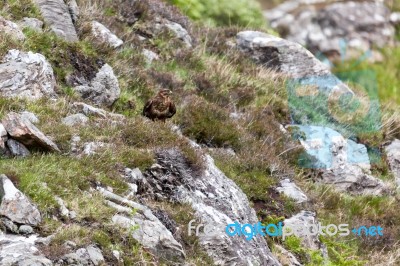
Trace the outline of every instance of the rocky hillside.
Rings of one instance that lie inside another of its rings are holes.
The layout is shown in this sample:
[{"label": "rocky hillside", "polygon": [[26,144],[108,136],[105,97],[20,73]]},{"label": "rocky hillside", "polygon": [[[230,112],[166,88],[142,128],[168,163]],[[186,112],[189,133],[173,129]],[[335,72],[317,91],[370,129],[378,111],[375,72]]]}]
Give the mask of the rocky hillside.
[{"label": "rocky hillside", "polygon": [[[399,88],[396,64],[400,55],[393,53],[386,66],[372,64],[370,69],[346,69],[349,58],[341,65],[326,65],[317,54],[321,49],[325,58],[332,59],[341,47],[333,46],[337,37],[358,39],[354,54],[372,50],[385,61],[385,51],[397,51],[398,19],[381,3],[361,3],[367,15],[372,9],[377,15],[371,20],[361,20],[367,16],[356,12],[353,31],[341,32],[340,26],[334,27],[341,5],[317,7],[310,21],[301,21],[301,11],[280,6],[265,13],[273,30],[259,23],[259,14],[253,2],[247,12],[237,12],[232,18],[221,0],[221,13],[197,12],[185,10],[186,1],[171,1],[175,6],[160,0],[91,0],[12,0],[0,2],[0,265],[333,265],[400,265],[400,207],[399,200],[400,172],[400,117],[398,104],[386,96],[379,67],[394,75],[389,91]],[[224,228],[235,223],[256,225],[281,224],[295,229],[345,224],[355,231],[346,235],[318,231],[312,234],[301,232],[286,237],[253,235],[249,226],[241,235],[231,236]],[[165,123],[149,120],[141,115],[144,104],[160,90],[170,89],[177,108],[177,114]],[[369,234],[357,229],[363,226]],[[244,1],[232,1],[240,6]]]}]

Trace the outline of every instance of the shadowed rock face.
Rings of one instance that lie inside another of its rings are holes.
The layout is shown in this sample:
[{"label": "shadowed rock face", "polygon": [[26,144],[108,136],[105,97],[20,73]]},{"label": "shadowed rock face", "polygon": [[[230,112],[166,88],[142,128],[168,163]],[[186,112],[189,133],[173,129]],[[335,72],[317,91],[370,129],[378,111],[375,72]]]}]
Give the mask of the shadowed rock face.
[{"label": "shadowed rock face", "polygon": [[56,35],[68,41],[74,42],[79,40],[70,15],[69,10],[67,6],[63,0],[33,0],[39,7],[41,13],[45,21]]},{"label": "shadowed rock face", "polygon": [[225,232],[225,226],[236,221],[242,224],[256,224],[258,220],[254,210],[250,206],[248,199],[235,183],[224,175],[215,165],[211,156],[205,155],[206,170],[202,173],[197,173],[191,170],[182,154],[177,149],[171,149],[158,152],[157,157],[157,164],[152,167],[144,174],[145,178],[139,180],[139,194],[146,194],[158,198],[162,198],[181,203],[190,203],[195,212],[195,216],[206,225],[214,225],[214,231],[209,234],[200,233],[199,240],[201,245],[217,265],[280,265],[271,253],[265,240],[260,237],[255,237],[249,242],[242,236],[229,237]]}]

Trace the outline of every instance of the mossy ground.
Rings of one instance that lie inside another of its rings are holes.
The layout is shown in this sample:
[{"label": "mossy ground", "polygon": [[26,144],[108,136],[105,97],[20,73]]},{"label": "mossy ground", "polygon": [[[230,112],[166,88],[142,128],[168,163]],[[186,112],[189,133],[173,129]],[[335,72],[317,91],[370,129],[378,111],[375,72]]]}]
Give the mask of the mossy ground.
[{"label": "mossy ground", "polygon": [[[115,193],[124,194],[128,189],[120,174],[125,167],[146,169],[154,163],[154,151],[161,148],[180,147],[194,168],[202,169],[202,159],[185,140],[171,130],[171,124],[154,123],[139,116],[143,105],[159,88],[166,87],[173,91],[173,97],[178,107],[178,113],[171,121],[182,129],[183,134],[195,140],[212,154],[221,170],[246,193],[263,222],[279,221],[296,213],[305,207],[318,211],[318,217],[322,222],[368,224],[381,223],[388,229],[384,240],[321,238],[328,248],[330,265],[361,265],[366,261],[374,261],[374,256],[397,256],[384,250],[399,237],[400,213],[396,197],[351,197],[314,184],[313,179],[297,167],[297,155],[301,150],[291,138],[283,135],[278,126],[291,122],[285,77],[254,65],[250,60],[229,47],[229,43],[243,27],[206,27],[195,23],[191,28],[198,45],[192,50],[188,50],[167,32],[162,32],[141,43],[137,39],[137,34],[146,32],[150,12],[145,5],[139,7],[138,22],[131,26],[114,18],[124,9],[108,1],[79,2],[82,8],[82,20],[97,18],[125,40],[125,44],[120,50],[114,51],[92,42],[83,24],[78,26],[82,41],[72,44],[64,42],[45,28],[44,34],[24,29],[27,38],[24,43],[8,38],[0,38],[0,58],[11,48],[43,53],[52,65],[57,79],[59,98],[55,101],[46,100],[34,101],[0,99],[0,117],[11,111],[31,110],[40,118],[38,127],[55,141],[62,151],[60,155],[36,153],[25,159],[0,159],[0,172],[8,175],[39,207],[44,217],[40,232],[46,235],[57,233],[47,253],[55,257],[64,253],[62,242],[73,239],[80,247],[93,242],[99,244],[109,263],[115,263],[111,250],[120,250],[126,265],[162,264],[125,232],[110,224],[110,218],[115,211],[104,204],[101,196],[94,192],[89,195],[88,191],[99,185],[111,187]],[[77,65],[76,59],[95,70],[98,60],[111,64],[118,78],[122,93],[120,99],[108,110],[123,114],[128,118],[124,123],[112,123],[91,116],[87,126],[68,127],[61,124],[61,119],[73,112],[69,104],[80,99],[67,84],[67,76],[81,71]],[[152,207],[164,210],[179,224],[183,226],[181,237],[190,263],[196,265],[213,264],[199,246],[197,238],[185,235],[186,225],[194,217],[190,206],[182,205],[177,206],[167,202],[149,202]],[[358,136],[363,143],[374,145],[400,135],[398,113],[395,108],[386,105],[382,110],[382,131]],[[274,188],[281,177],[293,177],[310,196],[312,205],[298,206],[291,200],[275,192]],[[70,154],[70,141],[73,135],[79,135],[82,142],[100,141],[114,145],[92,156],[77,158]],[[19,8],[23,5],[29,7],[32,2],[19,0],[0,4],[0,13],[9,19],[18,20],[24,16],[41,17],[34,8]],[[304,264],[321,265],[321,254],[302,248],[294,237],[285,243],[285,247],[297,254]],[[68,208],[78,213],[76,221],[60,219],[54,194],[64,199]],[[393,82],[392,87],[396,87],[396,61],[387,73],[378,72],[385,82]],[[161,59],[148,65],[141,52],[143,48],[157,52]],[[377,163],[374,171],[377,176],[387,176],[387,168]],[[164,11],[168,17],[174,16],[175,12]],[[270,246],[274,244],[277,240],[268,239]],[[176,20],[186,22],[177,15]],[[234,154],[225,150],[230,148]]]}]

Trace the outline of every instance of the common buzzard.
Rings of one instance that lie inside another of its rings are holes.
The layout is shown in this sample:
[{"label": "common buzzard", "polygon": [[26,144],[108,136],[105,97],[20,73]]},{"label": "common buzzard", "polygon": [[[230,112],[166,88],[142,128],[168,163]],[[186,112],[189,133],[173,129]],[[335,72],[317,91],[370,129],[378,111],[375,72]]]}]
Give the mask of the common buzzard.
[{"label": "common buzzard", "polygon": [[167,89],[162,89],[164,90],[159,91],[157,95],[146,103],[143,109],[143,116],[145,116],[149,118],[154,121],[155,120],[160,120],[164,122],[167,118],[171,118],[176,112],[176,108],[174,104],[169,96],[170,96],[172,92],[171,91]]}]

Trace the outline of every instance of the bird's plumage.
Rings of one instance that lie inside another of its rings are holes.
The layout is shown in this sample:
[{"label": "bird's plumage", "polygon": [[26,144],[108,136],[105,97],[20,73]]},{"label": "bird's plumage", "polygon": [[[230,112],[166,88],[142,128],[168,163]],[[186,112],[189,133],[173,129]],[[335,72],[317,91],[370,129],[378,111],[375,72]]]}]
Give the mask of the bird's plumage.
[{"label": "bird's plumage", "polygon": [[176,108],[175,105],[169,96],[172,93],[168,90],[161,90],[156,96],[148,101],[145,105],[143,109],[143,116],[145,116],[149,118],[154,121],[155,120],[160,120],[164,122],[167,118],[171,118],[176,112]]}]

